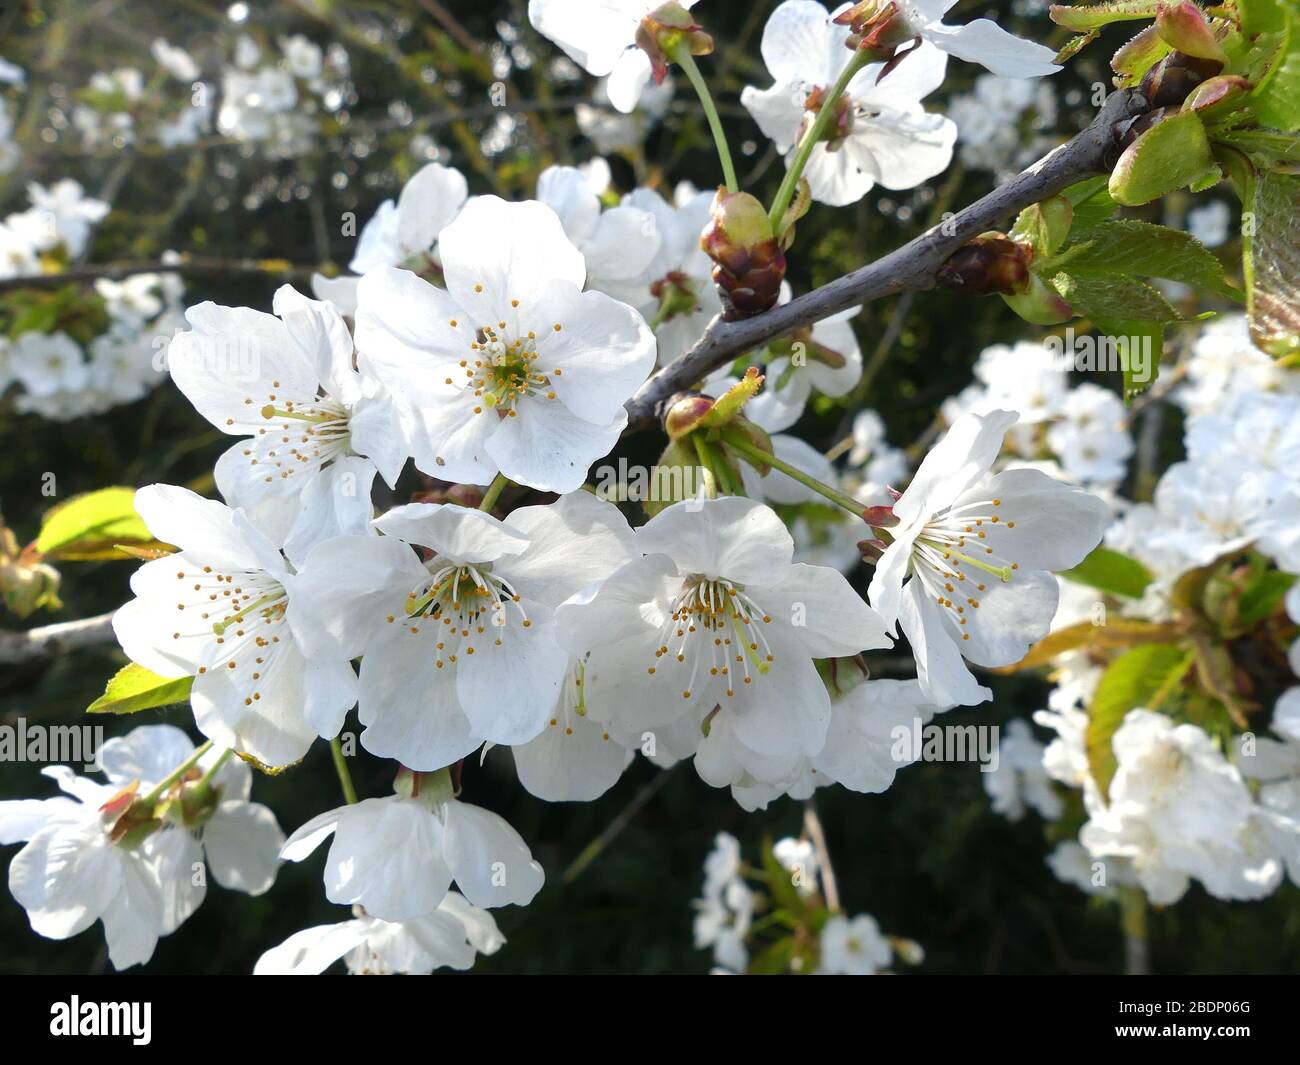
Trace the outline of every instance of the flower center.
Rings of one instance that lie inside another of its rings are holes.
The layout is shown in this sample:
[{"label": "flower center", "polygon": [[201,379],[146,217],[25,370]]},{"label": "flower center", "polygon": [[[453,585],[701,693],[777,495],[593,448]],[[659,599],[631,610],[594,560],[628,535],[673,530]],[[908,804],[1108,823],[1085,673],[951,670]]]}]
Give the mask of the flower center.
[{"label": "flower center", "polygon": [[[1006,548],[1006,537],[1000,538],[998,550],[988,543],[988,533],[997,529],[1015,529],[1015,522],[1006,520],[1000,512],[1002,499],[993,498],[952,508],[930,519],[914,542],[912,554],[913,572],[936,602],[947,611],[961,632],[963,640],[969,640],[967,608],[978,611],[980,604],[977,594],[986,590],[987,584],[981,582],[980,575],[987,574],[1006,584],[1020,565],[997,552]],[[968,576],[971,570],[981,571],[973,576]]]},{"label": "flower center", "polygon": [[[193,572],[177,571],[177,579],[187,584],[186,593],[191,602],[177,604],[178,628],[173,634],[173,640],[213,634],[217,651],[209,665],[197,668],[199,675],[218,668],[245,691],[244,705],[251,706],[262,698],[259,689],[269,677],[280,657],[274,653],[282,641],[279,631],[285,620],[287,601],[285,590],[277,580],[260,571],[222,573],[209,566],[203,566]],[[198,628],[182,628],[182,619],[188,626],[196,613]]]},{"label": "flower center", "polygon": [[[465,372],[467,386],[476,401],[474,414],[495,410],[500,417],[516,417],[518,402],[527,397],[557,399],[549,378],[561,376],[562,371],[557,368],[548,375],[538,370],[535,365],[539,357],[536,333],[530,330],[523,337],[509,339],[503,334],[507,324],[502,322],[496,327],[483,325],[477,332],[477,339],[471,343],[472,359],[461,360],[459,365]],[[555,332],[560,332],[563,326],[556,322],[552,327]],[[453,378],[447,377],[446,383],[453,384]]]},{"label": "flower center", "polygon": [[824,106],[833,107],[833,113],[821,136],[831,150],[836,149],[851,132],[854,114],[854,108],[848,93],[843,93],[836,101],[828,102],[826,86],[815,86],[808,92],[804,104],[805,114],[800,132],[799,139],[813,122]]},{"label": "flower center", "polygon": [[689,661],[689,675],[682,691],[682,698],[690,699],[703,668],[707,668],[708,676],[726,682],[726,696],[734,697],[737,672],[745,685],[752,683],[752,673],[767,674],[775,657],[762,629],[772,619],[732,581],[696,576],[688,577],[672,605],[671,618],[661,629],[659,647],[655,650],[656,665],[648,666],[649,675],[673,672],[662,668],[675,662],[685,667]]},{"label": "flower center", "polygon": [[[530,628],[531,624],[519,595],[508,581],[491,573],[491,564],[470,565],[436,560],[430,564],[430,580],[408,596],[405,606],[409,632],[417,636],[426,625],[435,625],[438,638],[435,647],[438,654],[434,664],[441,670],[447,663],[456,664],[459,654],[472,655],[476,652],[475,644],[490,636],[495,646],[501,646],[510,625],[512,606],[522,628]],[[397,620],[396,615],[388,615],[387,622],[393,625]]]},{"label": "flower center", "polygon": [[[326,463],[348,452],[350,439],[347,410],[331,397],[321,394],[305,404],[270,392],[258,413],[270,424],[259,428],[242,452],[252,466],[264,468],[263,483],[272,484],[277,477],[285,481],[299,470],[314,472]],[[256,403],[254,397],[245,397],[244,404],[250,406]],[[273,388],[279,388],[279,382],[273,382]]]},{"label": "flower center", "polygon": [[693,313],[699,308],[700,304],[695,282],[684,271],[674,270],[650,284],[650,294],[661,303],[655,317],[656,323],[663,323],[679,315],[688,315]]}]

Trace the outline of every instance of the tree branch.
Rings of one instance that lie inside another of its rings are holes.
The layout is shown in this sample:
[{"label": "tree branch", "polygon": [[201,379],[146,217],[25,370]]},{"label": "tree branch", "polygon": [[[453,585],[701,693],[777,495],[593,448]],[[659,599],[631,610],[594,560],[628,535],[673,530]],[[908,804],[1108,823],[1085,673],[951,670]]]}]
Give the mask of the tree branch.
[{"label": "tree branch", "polygon": [[661,416],[664,402],[747,350],[845,309],[905,291],[918,291],[933,288],[935,273],[962,244],[1024,208],[1049,197],[1081,180],[1108,171],[1108,155],[1116,143],[1115,124],[1121,119],[1147,110],[1146,101],[1130,89],[1114,92],[1085,130],[991,193],[896,250],[809,293],[752,318],[730,322],[715,317],[697,343],[687,353],[649,379],[626,406],[629,416],[628,432],[647,428]]},{"label": "tree branch", "polygon": [[48,625],[24,631],[0,631],[0,663],[17,663],[55,655],[77,648],[114,642],[115,638],[111,623],[115,610],[104,614],[85,619]]},{"label": "tree branch", "polygon": [[309,282],[313,268],[276,260],[233,260],[203,257],[186,256],[177,262],[170,263],[154,260],[124,261],[73,266],[60,273],[42,274],[0,278],[0,292],[21,288],[51,288],[73,283],[104,279],[118,281],[138,274],[155,273],[188,276],[228,276],[251,275],[286,281]]}]

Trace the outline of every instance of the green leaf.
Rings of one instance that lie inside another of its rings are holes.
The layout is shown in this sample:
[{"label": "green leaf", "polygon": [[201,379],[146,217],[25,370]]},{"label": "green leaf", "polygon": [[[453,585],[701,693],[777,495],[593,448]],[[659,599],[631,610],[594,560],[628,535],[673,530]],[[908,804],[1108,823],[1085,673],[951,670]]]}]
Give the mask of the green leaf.
[{"label": "green leaf", "polygon": [[135,490],[127,487],[110,487],[71,498],[46,512],[34,547],[45,556],[66,558],[85,557],[104,557],[99,553],[117,543],[149,544],[156,541],[134,508]]},{"label": "green leaf", "polygon": [[1215,167],[1209,140],[1204,125],[1195,111],[1187,111],[1171,116],[1148,129],[1124,150],[1111,175],[1108,185],[1111,196],[1121,205],[1138,206],[1197,182],[1209,170]]},{"label": "green leaf", "polygon": [[1160,36],[1157,27],[1153,24],[1140,32],[1113,55],[1110,65],[1118,76],[1117,87],[1128,88],[1138,85],[1148,70],[1157,62],[1172,51],[1172,47]]},{"label": "green leaf", "polygon": [[1237,608],[1239,621],[1247,627],[1253,626],[1271,615],[1285,596],[1297,579],[1295,575],[1276,570],[1267,570],[1243,591]]},{"label": "green leaf", "polygon": [[1300,165],[1300,136],[1268,130],[1234,130],[1229,132],[1216,135],[1215,140],[1232,146],[1250,155],[1264,169],[1274,168],[1281,164]]},{"label": "green leaf", "polygon": [[1102,28],[1114,22],[1139,20],[1155,17],[1159,6],[1158,0],[1110,0],[1110,2],[1081,6],[1051,5],[1048,11],[1053,22],[1077,33],[1085,33]]},{"label": "green leaf", "polygon": [[1163,323],[1140,320],[1119,320],[1100,317],[1093,320],[1099,330],[1114,338],[1122,368],[1124,396],[1126,402],[1150,387],[1158,377],[1163,348]]},{"label": "green leaf", "polygon": [[1060,272],[1051,278],[1051,284],[1079,314],[1096,320],[1101,318],[1119,321],[1142,321],[1167,323],[1177,321],[1181,318],[1161,293],[1145,282],[1121,275],[1100,276],[1088,274],[1076,275],[1072,272]]},{"label": "green leaf", "polygon": [[1070,570],[1062,571],[1059,575],[1071,581],[1089,586],[1114,595],[1130,598],[1139,598],[1153,578],[1151,572],[1141,563],[1127,555],[1099,545],[1082,562]]},{"label": "green leaf", "polygon": [[1286,12],[1286,26],[1278,54],[1265,76],[1251,94],[1250,103],[1260,124],[1288,132],[1293,132],[1300,128],[1300,18]]},{"label": "green leaf", "polygon": [[1300,177],[1264,170],[1249,182],[1245,195],[1250,207],[1243,219],[1247,312],[1252,342],[1262,350],[1276,357],[1300,354],[1300,288],[1296,280],[1300,275]]},{"label": "green leaf", "polygon": [[1238,301],[1244,298],[1241,292],[1229,284],[1220,261],[1191,235],[1171,228],[1133,219],[1121,219],[1103,223],[1088,231],[1085,239],[1071,245],[1043,269],[1051,270],[1054,265],[1067,266],[1071,275],[1104,276],[1122,274],[1163,278],[1179,282]]},{"label": "green leaf", "polygon": [[129,714],[142,710],[187,702],[194,677],[170,678],[161,677],[134,663],[129,663],[110,679],[103,695],[87,708],[87,713]]},{"label": "green leaf", "polygon": [[1135,648],[1115,659],[1106,670],[1098,685],[1088,712],[1089,718],[1085,737],[1088,761],[1091,772],[1105,802],[1116,768],[1112,739],[1128,712],[1137,708],[1158,710],[1192,666],[1197,656],[1181,647],[1171,644],[1152,644]]},{"label": "green leaf", "polygon": [[1039,203],[1032,204],[1020,212],[1009,234],[1014,240],[1031,243],[1036,256],[1053,256],[1064,243],[1071,229],[1073,218],[1073,206],[1067,197],[1057,195]]},{"label": "green leaf", "polygon": [[1286,11],[1276,0],[1236,0],[1236,4],[1244,32],[1249,35],[1282,30],[1286,24]]},{"label": "green leaf", "polygon": [[1071,234],[1080,234],[1091,229],[1110,218],[1118,208],[1107,188],[1108,176],[1100,176],[1073,185],[1063,193],[1073,205],[1074,213]]},{"label": "green leaf", "polygon": [[1098,31],[1093,31],[1073,37],[1065,46],[1060,49],[1054,58],[1054,62],[1059,65],[1064,65],[1084,48],[1098,37]]}]

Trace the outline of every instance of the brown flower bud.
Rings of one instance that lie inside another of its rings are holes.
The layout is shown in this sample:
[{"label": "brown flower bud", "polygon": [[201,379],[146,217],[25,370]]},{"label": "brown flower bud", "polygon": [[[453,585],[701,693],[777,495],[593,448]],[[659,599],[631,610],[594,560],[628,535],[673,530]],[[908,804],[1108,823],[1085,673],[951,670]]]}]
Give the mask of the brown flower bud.
[{"label": "brown flower bud", "polygon": [[917,37],[916,31],[898,3],[893,0],[862,0],[833,19],[836,24],[848,26],[851,31],[845,43],[850,49],[865,52],[875,61],[887,61],[893,58],[898,46]]},{"label": "brown flower bud", "polygon": [[1033,245],[1015,241],[1002,233],[990,232],[978,236],[961,247],[945,262],[936,275],[937,284],[977,295],[998,294],[1013,294],[1024,290],[1028,283],[1029,265],[1033,257]]},{"label": "brown flower bud", "polygon": [[786,268],[785,257],[763,206],[753,195],[743,192],[730,192],[720,187],[714,198],[711,219],[700,236],[700,246],[714,262],[712,276],[724,306],[724,319],[734,320],[760,313],[775,305]]},{"label": "brown flower bud", "polygon": [[1201,58],[1174,52],[1157,62],[1144,76],[1138,90],[1152,108],[1180,105],[1190,92],[1203,81],[1216,75],[1222,70],[1223,63],[1218,60]]},{"label": "brown flower bud", "polygon": [[685,436],[698,427],[703,417],[713,409],[714,399],[699,393],[685,392],[676,395],[669,402],[663,420],[663,427],[670,440],[676,440]]}]

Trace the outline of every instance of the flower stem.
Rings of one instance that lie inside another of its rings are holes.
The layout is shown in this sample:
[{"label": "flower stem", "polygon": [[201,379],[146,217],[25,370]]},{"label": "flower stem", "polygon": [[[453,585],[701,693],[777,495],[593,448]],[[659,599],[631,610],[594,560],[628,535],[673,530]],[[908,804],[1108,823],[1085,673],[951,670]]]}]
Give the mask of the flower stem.
[{"label": "flower stem", "polygon": [[223,751],[213,762],[199,782],[199,788],[203,788],[209,786],[216,774],[228,760],[234,752],[228,748]]},{"label": "flower stem", "polygon": [[850,81],[869,61],[868,54],[855,50],[822,104],[810,126],[805,131],[797,146],[794,158],[791,162],[769,212],[769,219],[774,229],[778,231],[814,147],[819,140],[834,114],[839,100],[844,93]]},{"label": "flower stem", "polygon": [[709,454],[707,446],[698,433],[692,433],[691,437],[699,464],[707,475],[706,484],[710,486],[708,493],[709,498],[717,498],[718,490],[722,486]]},{"label": "flower stem", "polygon": [[495,506],[503,490],[511,482],[502,473],[498,473],[486,490],[478,509],[485,512],[490,512]]},{"label": "flower stem", "polygon": [[862,503],[822,482],[771,454],[763,450],[738,433],[725,433],[723,439],[728,446],[750,459],[752,464],[766,465],[783,473],[861,519],[868,508]]},{"label": "flower stem", "polygon": [[168,788],[188,772],[213,746],[210,740],[201,745],[186,759],[152,789],[143,799],[143,803],[152,803],[158,800]]},{"label": "flower stem", "polygon": [[330,740],[331,755],[346,803],[350,805],[358,803],[358,799],[345,758],[339,738],[336,737]]},{"label": "flower stem", "polygon": [[683,68],[701,102],[716,145],[727,189],[731,192],[738,192],[739,186],[729,146],[709,88],[688,48],[683,43],[672,50],[669,57]]}]

